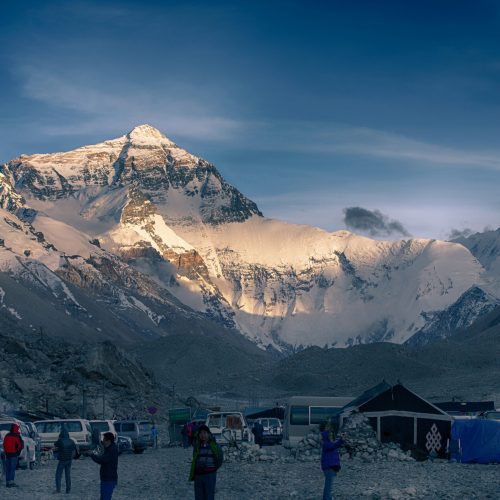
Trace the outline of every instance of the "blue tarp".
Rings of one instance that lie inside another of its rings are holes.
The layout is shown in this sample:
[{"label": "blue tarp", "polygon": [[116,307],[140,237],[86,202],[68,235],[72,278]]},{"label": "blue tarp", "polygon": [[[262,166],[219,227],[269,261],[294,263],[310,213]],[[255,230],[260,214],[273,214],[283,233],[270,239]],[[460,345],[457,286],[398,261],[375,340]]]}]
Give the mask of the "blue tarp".
[{"label": "blue tarp", "polygon": [[464,463],[500,463],[500,422],[484,419],[473,419],[469,420],[455,420],[452,425],[451,436],[452,442],[460,442],[460,450],[453,450],[451,454],[451,458]]}]

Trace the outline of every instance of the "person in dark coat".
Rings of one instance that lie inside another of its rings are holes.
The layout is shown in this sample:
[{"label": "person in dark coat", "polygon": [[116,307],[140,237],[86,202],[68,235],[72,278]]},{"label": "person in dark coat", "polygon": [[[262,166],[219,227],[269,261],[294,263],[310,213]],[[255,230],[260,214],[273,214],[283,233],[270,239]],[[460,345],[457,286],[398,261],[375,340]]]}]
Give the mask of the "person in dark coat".
[{"label": "person in dark coat", "polygon": [[77,451],[77,447],[74,441],[70,439],[69,434],[65,426],[63,426],[60,432],[59,437],[54,446],[54,451],[57,455],[58,463],[55,476],[56,488],[56,492],[60,494],[61,488],[61,481],[63,470],[65,474],[66,493],[70,493],[71,489],[71,469],[72,461]]},{"label": "person in dark coat", "polygon": [[252,431],[254,435],[255,439],[255,443],[261,447],[262,447],[263,443],[263,438],[264,428],[262,424],[258,421],[256,421],[253,426]]},{"label": "person in dark coat", "polygon": [[15,474],[19,456],[24,446],[24,443],[20,434],[20,429],[19,424],[13,423],[10,432],[6,434],[3,441],[3,445],[5,458],[5,469],[6,487],[16,487],[15,481]]},{"label": "person in dark coat", "polygon": [[193,457],[190,471],[189,480],[194,482],[195,500],[214,500],[215,496],[216,477],[217,471],[223,463],[223,453],[221,448],[216,442],[207,426],[202,424],[198,429],[198,432],[193,442]]},{"label": "person in dark coat", "polygon": [[118,457],[119,455],[118,448],[114,441],[115,439],[113,434],[109,432],[105,432],[103,439],[104,452],[102,455],[92,454],[90,455],[93,461],[100,464],[101,500],[111,500],[113,492],[117,484],[118,478],[117,470],[118,468]]},{"label": "person in dark coat", "polygon": [[323,493],[323,500],[331,500],[332,496],[332,481],[341,468],[339,449],[346,443],[343,439],[339,439],[335,440],[333,431],[327,428],[328,426],[324,424],[320,426],[322,441],[321,466],[325,479]]}]

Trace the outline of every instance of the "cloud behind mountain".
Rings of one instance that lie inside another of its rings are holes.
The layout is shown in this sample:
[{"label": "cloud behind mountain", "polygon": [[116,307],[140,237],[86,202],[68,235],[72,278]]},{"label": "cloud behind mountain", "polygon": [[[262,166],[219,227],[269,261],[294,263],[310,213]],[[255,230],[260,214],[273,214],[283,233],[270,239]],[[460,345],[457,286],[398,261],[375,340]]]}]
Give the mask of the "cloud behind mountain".
[{"label": "cloud behind mountain", "polygon": [[360,231],[367,233],[371,236],[390,236],[396,234],[404,236],[411,236],[402,223],[389,217],[376,209],[372,211],[361,207],[348,207],[343,209],[344,215],[344,222],[347,228]]}]

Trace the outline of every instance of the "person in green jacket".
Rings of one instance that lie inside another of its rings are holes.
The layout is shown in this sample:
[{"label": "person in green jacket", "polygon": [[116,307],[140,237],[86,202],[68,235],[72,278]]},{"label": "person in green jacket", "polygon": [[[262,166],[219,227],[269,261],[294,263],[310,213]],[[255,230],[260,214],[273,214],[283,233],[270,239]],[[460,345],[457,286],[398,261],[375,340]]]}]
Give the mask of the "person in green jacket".
[{"label": "person in green jacket", "polygon": [[213,500],[215,497],[215,491],[217,471],[223,463],[223,453],[221,448],[216,442],[209,429],[206,425],[201,425],[199,428],[193,444],[193,457],[190,471],[189,480],[194,482],[195,500]]},{"label": "person in green jacket", "polygon": [[63,470],[65,474],[66,493],[70,493],[71,489],[71,467],[72,461],[77,451],[77,447],[74,441],[69,436],[67,429],[63,426],[60,432],[59,437],[54,446],[54,451],[57,455],[58,463],[55,476],[56,488],[56,492],[60,494],[62,476]]}]

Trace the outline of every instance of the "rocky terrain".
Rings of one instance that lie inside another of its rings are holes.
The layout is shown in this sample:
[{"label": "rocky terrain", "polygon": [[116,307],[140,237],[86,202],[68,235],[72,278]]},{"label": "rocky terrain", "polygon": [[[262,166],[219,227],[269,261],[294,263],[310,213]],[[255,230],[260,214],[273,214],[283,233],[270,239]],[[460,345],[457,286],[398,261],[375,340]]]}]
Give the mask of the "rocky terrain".
[{"label": "rocky terrain", "polygon": [[[474,499],[497,499],[500,486],[499,465],[452,464],[439,460],[433,462],[393,461],[389,460],[367,463],[357,458],[349,459],[343,460],[343,468],[334,481],[334,498],[345,500],[359,499],[386,500],[435,499],[439,500]],[[323,478],[318,457],[308,461],[293,460],[285,461],[226,462],[218,472],[216,498],[222,500],[279,500],[292,499],[315,500],[322,497]],[[192,483],[187,481],[191,450],[179,448],[163,448],[156,451],[147,450],[143,455],[121,455],[119,462],[119,483],[113,497],[117,499],[146,498],[157,500],[194,498]],[[18,471],[16,478],[19,488],[2,490],[2,496],[5,500],[24,498],[43,500],[54,498],[54,477],[56,464],[52,461],[33,471]],[[73,463],[72,472],[73,492],[64,496],[69,499],[88,500],[98,498],[98,466],[89,459],[82,459]],[[274,451],[287,457],[287,451],[280,447]]]},{"label": "rocky terrain", "polygon": [[8,318],[0,315],[0,413],[25,412],[40,417],[63,416],[69,417],[86,415],[88,419],[96,416],[109,418],[133,415],[144,416],[146,407],[151,406],[163,408],[176,402],[167,389],[161,388],[152,375],[145,370],[141,364],[110,342],[96,343],[92,345],[77,346],[52,339],[41,331],[34,335],[30,332],[15,330],[15,335],[6,334],[13,331]]}]

